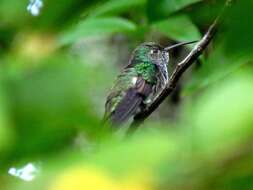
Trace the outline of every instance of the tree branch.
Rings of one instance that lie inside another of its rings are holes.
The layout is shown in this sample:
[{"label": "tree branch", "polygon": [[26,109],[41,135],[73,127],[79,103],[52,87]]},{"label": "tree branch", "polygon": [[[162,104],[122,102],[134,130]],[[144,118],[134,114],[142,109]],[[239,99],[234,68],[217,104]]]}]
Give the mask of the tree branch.
[{"label": "tree branch", "polygon": [[142,111],[135,116],[133,121],[131,125],[130,126],[130,131],[134,130],[141,125],[144,121],[146,119],[153,113],[166,98],[167,97],[172,93],[176,86],[179,80],[185,71],[194,63],[207,47],[216,34],[218,23],[220,21],[223,14],[225,10],[225,8],[229,6],[231,2],[231,0],[227,0],[223,9],[221,12],[214,21],[205,34],[202,38],[194,47],[184,60],[179,63],[174,70],[169,80],[169,82],[167,86],[156,99],[152,104]]}]

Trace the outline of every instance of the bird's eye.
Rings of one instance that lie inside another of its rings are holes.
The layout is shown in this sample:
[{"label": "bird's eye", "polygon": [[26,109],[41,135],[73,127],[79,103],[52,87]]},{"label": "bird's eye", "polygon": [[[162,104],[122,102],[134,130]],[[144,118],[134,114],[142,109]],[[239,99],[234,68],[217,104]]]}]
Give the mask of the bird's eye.
[{"label": "bird's eye", "polygon": [[149,52],[152,54],[157,54],[158,52],[158,50],[157,49],[153,49]]}]

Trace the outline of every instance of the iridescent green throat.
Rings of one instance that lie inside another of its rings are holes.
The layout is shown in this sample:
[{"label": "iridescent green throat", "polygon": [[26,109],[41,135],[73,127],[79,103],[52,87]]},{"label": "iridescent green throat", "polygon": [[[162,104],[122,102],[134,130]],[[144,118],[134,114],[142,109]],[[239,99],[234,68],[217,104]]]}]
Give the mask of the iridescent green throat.
[{"label": "iridescent green throat", "polygon": [[135,66],[136,72],[144,78],[147,82],[155,84],[156,82],[155,77],[156,73],[156,69],[155,65],[149,62],[144,62],[142,63],[136,64]]},{"label": "iridescent green throat", "polygon": [[144,80],[145,80],[150,83],[155,84],[156,82],[156,77],[155,79],[156,72],[156,68],[154,64],[152,64],[151,60],[149,60],[147,56],[147,51],[148,53],[149,49],[145,47],[143,47],[139,49],[137,53],[137,59],[139,63],[134,66],[135,69],[137,73],[138,74],[142,76]]}]

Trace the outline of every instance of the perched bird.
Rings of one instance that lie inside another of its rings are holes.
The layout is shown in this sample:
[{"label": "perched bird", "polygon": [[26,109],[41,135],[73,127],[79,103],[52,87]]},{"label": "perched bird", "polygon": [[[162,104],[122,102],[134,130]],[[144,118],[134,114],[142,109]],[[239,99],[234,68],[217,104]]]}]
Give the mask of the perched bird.
[{"label": "perched bird", "polygon": [[171,46],[163,48],[159,44],[152,42],[147,42],[140,45],[134,50],[128,64],[122,71],[117,78],[116,82],[106,100],[105,108],[104,121],[109,123],[114,126],[118,126],[122,124],[127,121],[130,117],[135,115],[143,108],[153,101],[161,92],[165,87],[168,82],[168,76],[167,65],[169,62],[169,50],[184,45],[196,42],[196,41],[193,42],[181,43]]}]

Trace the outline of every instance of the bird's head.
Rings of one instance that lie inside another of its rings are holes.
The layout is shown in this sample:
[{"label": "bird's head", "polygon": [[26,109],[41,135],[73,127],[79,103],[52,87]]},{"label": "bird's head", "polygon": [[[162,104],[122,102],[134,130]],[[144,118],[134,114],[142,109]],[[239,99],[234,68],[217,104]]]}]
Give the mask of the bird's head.
[{"label": "bird's head", "polygon": [[153,42],[147,42],[138,46],[135,50],[133,56],[134,54],[134,59],[138,61],[139,62],[148,62],[156,65],[167,64],[169,60],[169,54],[168,52],[164,50],[165,49],[158,44]]},{"label": "bird's head", "polygon": [[138,46],[135,50],[133,54],[134,57],[132,58],[138,62],[148,62],[154,64],[158,66],[163,66],[169,63],[169,51],[175,48],[185,45],[195,43],[198,41],[193,41],[191,42],[185,42],[176,44],[171,46],[165,47],[163,47],[156,43],[152,42],[146,42]]}]

